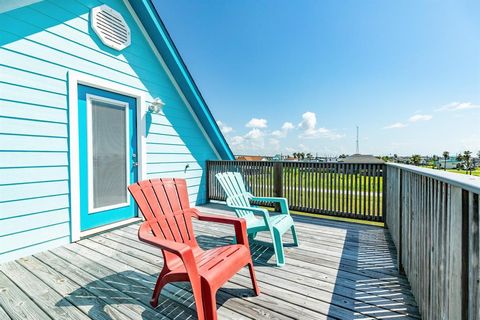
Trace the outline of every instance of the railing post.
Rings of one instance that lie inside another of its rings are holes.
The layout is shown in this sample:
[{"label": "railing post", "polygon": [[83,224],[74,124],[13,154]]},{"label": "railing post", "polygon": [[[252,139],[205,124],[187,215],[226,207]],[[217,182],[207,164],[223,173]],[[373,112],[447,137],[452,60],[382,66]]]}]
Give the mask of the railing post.
[{"label": "railing post", "polygon": [[402,240],[403,236],[403,230],[402,226],[403,220],[403,170],[398,168],[399,172],[399,196],[398,207],[399,205],[398,212],[399,217],[398,220],[398,239],[397,258],[398,270],[400,274],[404,275],[405,273],[403,266],[402,255],[403,257],[403,250],[402,246],[403,246]]},{"label": "railing post", "polygon": [[210,201],[211,196],[210,192],[211,190],[210,183],[210,179],[211,169],[210,162],[208,159],[206,162],[206,202],[209,203]]},{"label": "railing post", "polygon": [[384,223],[384,227],[387,228],[387,219],[386,215],[388,214],[387,211],[387,200],[388,202],[387,195],[387,178],[388,180],[387,173],[387,165],[383,163],[382,176],[382,220]]},{"label": "railing post", "polygon": [[[273,184],[274,182],[273,188],[273,192],[275,197],[283,197],[283,166],[282,162],[275,162],[273,165]],[[278,203],[275,203],[275,210],[278,211],[280,210],[280,207]]]},{"label": "railing post", "polygon": [[469,192],[466,190],[462,190],[462,225],[461,254],[463,258],[461,260],[461,288],[462,292],[461,301],[461,308],[462,312],[461,317],[462,320],[467,320],[469,317],[469,291],[470,293],[469,284],[469,277],[470,253],[469,243],[470,239],[470,221],[469,217],[470,213],[469,198]]}]

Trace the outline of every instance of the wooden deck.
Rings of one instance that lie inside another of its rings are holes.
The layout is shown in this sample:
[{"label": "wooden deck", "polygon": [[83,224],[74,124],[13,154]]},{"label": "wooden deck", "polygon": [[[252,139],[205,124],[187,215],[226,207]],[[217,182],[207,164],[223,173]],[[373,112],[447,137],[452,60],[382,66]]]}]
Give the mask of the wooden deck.
[{"label": "wooden deck", "polygon": [[[219,319],[365,319],[384,318],[419,319],[418,310],[406,278],[398,275],[396,268],[395,250],[387,231],[382,228],[299,216],[295,216],[300,247],[286,247],[286,266],[282,268],[273,267],[273,250],[261,241],[268,240],[267,235],[259,235],[256,242],[251,244],[257,276],[262,293],[257,297],[253,297],[247,269],[242,270],[217,293]],[[166,286],[162,292],[161,303],[157,309],[152,309],[148,304],[154,283],[163,262],[160,251],[137,240],[138,225],[134,224],[88,238],[66,246],[0,265],[0,319],[191,319],[196,318],[193,300],[189,284],[181,283]],[[229,243],[232,238],[233,230],[230,226],[208,223],[196,222],[195,227],[198,240],[202,247],[208,248]],[[223,210],[223,206],[213,204],[200,208],[204,212],[232,214]],[[292,238],[287,233],[286,243]]]}]

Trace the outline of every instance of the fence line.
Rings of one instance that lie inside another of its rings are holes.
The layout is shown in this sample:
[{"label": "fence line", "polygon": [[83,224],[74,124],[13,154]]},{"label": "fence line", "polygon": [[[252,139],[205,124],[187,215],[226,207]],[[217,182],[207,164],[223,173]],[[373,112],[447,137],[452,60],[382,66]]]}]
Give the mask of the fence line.
[{"label": "fence line", "polygon": [[275,196],[288,198],[290,209],[306,212],[326,214],[336,216],[379,221],[383,221],[385,216],[384,203],[384,190],[385,176],[383,164],[363,164],[299,162],[257,161],[207,161],[207,192],[209,200],[226,200],[226,196],[215,177],[215,173],[230,171],[241,172],[252,194],[259,196]]},{"label": "fence line", "polygon": [[480,212],[479,207],[480,179],[402,165],[390,164],[386,168],[387,178],[386,194],[387,198],[386,208],[388,212],[386,223],[397,249],[399,269],[407,275],[421,312],[423,319],[459,319],[480,320],[480,275],[479,258],[480,252],[479,219]]}]

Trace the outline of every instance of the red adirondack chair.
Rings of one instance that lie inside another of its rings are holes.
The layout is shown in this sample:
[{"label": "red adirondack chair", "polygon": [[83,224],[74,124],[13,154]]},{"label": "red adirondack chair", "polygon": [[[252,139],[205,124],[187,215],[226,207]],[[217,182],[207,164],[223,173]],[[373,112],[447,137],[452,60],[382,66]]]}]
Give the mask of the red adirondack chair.
[{"label": "red adirondack chair", "polygon": [[[189,202],[186,183],[185,179],[150,179],[133,184],[128,187],[146,221],[141,224],[138,234],[139,239],[160,248],[163,252],[164,264],[156,283],[150,303],[154,307],[158,307],[158,300],[161,289],[169,282],[190,281],[195,300],[198,318],[210,320],[217,319],[216,304],[216,291],[243,267],[248,265],[253,288],[256,295],[261,293],[257,285],[246,232],[246,222],[242,219],[231,217],[204,214],[189,206]],[[230,224],[234,225],[237,244],[220,247],[209,250],[203,250],[199,247],[195,238],[191,217],[206,221]]]}]

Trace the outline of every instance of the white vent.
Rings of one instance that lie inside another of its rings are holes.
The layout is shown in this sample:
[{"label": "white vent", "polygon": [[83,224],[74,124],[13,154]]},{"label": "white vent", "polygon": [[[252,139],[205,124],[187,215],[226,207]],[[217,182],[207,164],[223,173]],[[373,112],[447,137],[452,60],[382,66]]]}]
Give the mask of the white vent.
[{"label": "white vent", "polygon": [[104,44],[117,50],[122,50],[130,45],[131,41],[130,29],[121,15],[116,11],[106,5],[102,5],[91,9],[91,24],[92,28]]}]

